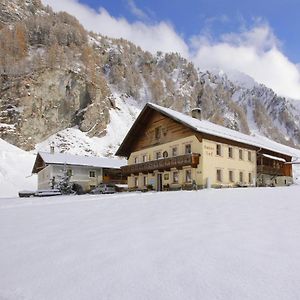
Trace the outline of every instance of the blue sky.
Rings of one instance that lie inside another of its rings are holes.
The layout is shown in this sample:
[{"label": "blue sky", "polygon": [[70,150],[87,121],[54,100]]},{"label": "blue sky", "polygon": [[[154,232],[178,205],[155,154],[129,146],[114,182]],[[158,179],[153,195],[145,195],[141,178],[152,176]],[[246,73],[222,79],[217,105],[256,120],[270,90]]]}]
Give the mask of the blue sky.
[{"label": "blue sky", "polygon": [[249,75],[257,81],[271,88],[280,95],[300,100],[300,55],[298,39],[300,24],[299,12],[300,8],[300,0],[267,0],[238,1],[234,0],[197,0],[177,0],[169,1],[147,0],[143,1],[129,0],[42,0],[43,4],[48,4],[56,11],[66,11],[78,18],[85,28],[94,32],[110,37],[127,39],[144,49],[154,54],[158,51],[169,52],[177,52],[192,62],[201,70],[216,70],[225,72],[234,78],[239,78],[239,72]]},{"label": "blue sky", "polygon": [[[182,34],[186,40],[191,36],[196,35],[203,30],[210,29],[212,35],[217,38],[220,34],[235,31],[242,26],[251,26],[258,18],[270,25],[278,39],[282,42],[282,48],[284,52],[292,61],[296,63],[300,62],[299,36],[300,22],[300,0],[255,0],[249,1],[237,0],[175,0],[171,1],[163,0],[147,0],[145,1],[134,1],[135,5],[148,17],[143,20],[151,22],[166,20],[172,23],[177,32]],[[116,17],[124,17],[132,23],[139,18],[133,13],[130,5],[130,1],[122,0],[80,0],[79,2],[86,4],[95,9],[103,7]]]}]

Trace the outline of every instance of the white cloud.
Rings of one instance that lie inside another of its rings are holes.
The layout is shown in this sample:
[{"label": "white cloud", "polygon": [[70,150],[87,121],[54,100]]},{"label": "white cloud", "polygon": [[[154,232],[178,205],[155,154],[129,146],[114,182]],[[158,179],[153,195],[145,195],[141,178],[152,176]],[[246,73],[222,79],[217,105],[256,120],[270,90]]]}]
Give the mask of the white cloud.
[{"label": "white cloud", "polygon": [[296,64],[292,63],[281,51],[279,42],[268,25],[261,25],[236,35],[235,33],[223,35],[219,41],[213,41],[202,36],[194,37],[192,41],[194,52],[193,61],[202,69],[220,68],[225,71],[236,70],[243,72],[251,76],[258,82],[262,83],[271,88],[280,95],[297,99],[300,99],[300,74],[299,69]]},{"label": "white cloud", "polygon": [[108,13],[103,7],[96,11],[82,4],[75,0],[65,0],[61,1],[53,0],[42,0],[43,3],[52,7],[56,11],[65,11],[75,16],[84,26],[88,30],[103,34],[113,38],[123,38],[128,40],[153,53],[158,51],[169,52],[176,52],[181,53],[184,57],[188,57],[189,53],[188,47],[184,40],[176,33],[171,24],[167,22],[161,22],[153,24],[146,24],[140,21],[130,23],[124,18],[115,18]]},{"label": "white cloud", "polygon": [[148,20],[149,18],[148,16],[144,11],[137,7],[134,1],[135,0],[128,0],[128,5],[132,14],[138,18],[144,20]]},{"label": "white cloud", "polygon": [[[44,4],[48,4],[56,11],[66,11],[75,16],[84,25],[86,29],[115,38],[123,38],[128,40],[153,53],[157,51],[170,52],[179,52],[183,56],[190,59],[201,69],[221,68],[225,71],[236,70],[247,74],[251,76],[258,82],[262,83],[271,88],[280,95],[297,99],[300,99],[300,71],[298,66],[290,61],[281,50],[280,43],[270,28],[267,24],[257,24],[251,29],[244,29],[239,33],[231,33],[223,34],[218,40],[214,40],[203,30],[204,33],[196,37],[192,37],[188,44],[174,29],[169,22],[147,23],[140,21],[130,23],[124,18],[116,18],[112,16],[102,7],[97,11],[79,3],[78,0],[65,0],[61,1],[53,0],[42,0]],[[131,10],[137,17],[141,19],[146,16],[139,8],[137,8],[134,2],[129,0],[128,4],[131,5]]]}]

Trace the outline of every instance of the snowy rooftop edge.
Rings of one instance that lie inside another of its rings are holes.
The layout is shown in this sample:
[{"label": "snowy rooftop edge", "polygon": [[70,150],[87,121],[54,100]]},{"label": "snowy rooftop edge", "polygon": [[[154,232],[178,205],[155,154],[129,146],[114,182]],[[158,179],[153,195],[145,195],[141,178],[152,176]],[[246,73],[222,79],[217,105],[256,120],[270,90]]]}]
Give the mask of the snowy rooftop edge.
[{"label": "snowy rooftop edge", "polygon": [[52,164],[64,164],[71,165],[86,166],[104,168],[115,168],[117,169],[127,164],[127,161],[123,159],[115,159],[103,157],[87,156],[83,156],[75,155],[64,153],[55,153],[39,152],[37,153],[41,156],[45,163]]},{"label": "snowy rooftop edge", "polygon": [[237,131],[215,124],[206,120],[199,120],[192,117],[168,108],[163,107],[153,103],[149,102],[148,105],[153,108],[162,112],[179,121],[189,125],[189,126],[193,127],[196,131],[209,134],[220,137],[225,138],[246,144],[283,154],[294,157],[300,157],[300,150],[275,142],[265,137],[257,135],[253,136],[247,135]]}]

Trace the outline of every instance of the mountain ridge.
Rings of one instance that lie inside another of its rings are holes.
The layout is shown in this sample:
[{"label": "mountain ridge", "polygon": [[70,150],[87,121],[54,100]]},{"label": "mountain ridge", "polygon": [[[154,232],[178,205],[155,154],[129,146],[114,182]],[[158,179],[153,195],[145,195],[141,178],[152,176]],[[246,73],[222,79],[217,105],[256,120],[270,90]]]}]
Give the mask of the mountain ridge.
[{"label": "mountain ridge", "polygon": [[[74,142],[70,142],[64,132],[69,128],[78,130],[88,138],[104,138],[110,132],[109,127],[113,117],[119,115],[118,121],[123,129],[117,139],[113,139],[117,146],[144,104],[150,101],[186,113],[195,107],[202,107],[204,118],[220,125],[249,134],[261,134],[278,142],[295,147],[300,147],[300,106],[294,101],[278,96],[275,92],[261,84],[249,81],[239,82],[240,77],[235,78],[230,74],[211,71],[199,71],[193,64],[176,53],[158,53],[154,55],[123,39],[113,39],[86,31],[73,16],[66,13],[54,13],[50,7],[44,7],[39,0],[12,0],[13,8],[10,12],[6,1],[0,2],[7,7],[0,10],[0,71],[0,137],[5,140],[23,149],[28,150],[43,148],[60,135],[66,141],[60,144],[62,151],[70,151]],[[107,140],[107,150],[99,151],[104,155],[113,155],[111,148]],[[87,154],[94,154],[99,152],[86,150]]]}]

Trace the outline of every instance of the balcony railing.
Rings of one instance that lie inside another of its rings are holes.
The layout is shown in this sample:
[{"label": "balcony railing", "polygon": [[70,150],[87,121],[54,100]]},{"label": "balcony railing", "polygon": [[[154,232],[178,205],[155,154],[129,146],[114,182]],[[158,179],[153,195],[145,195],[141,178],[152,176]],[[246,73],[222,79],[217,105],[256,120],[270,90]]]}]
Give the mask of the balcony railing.
[{"label": "balcony railing", "polygon": [[275,167],[264,165],[258,165],[257,168],[257,173],[264,174],[279,176],[283,176],[284,174],[284,173],[283,169],[279,167]]},{"label": "balcony railing", "polygon": [[159,171],[168,171],[172,168],[180,169],[185,166],[190,166],[194,168],[198,167],[200,154],[196,153],[191,153],[193,154],[189,154],[155,160],[142,163],[134,164],[121,167],[122,174],[125,175],[144,173],[144,174],[151,173],[156,170]]}]

